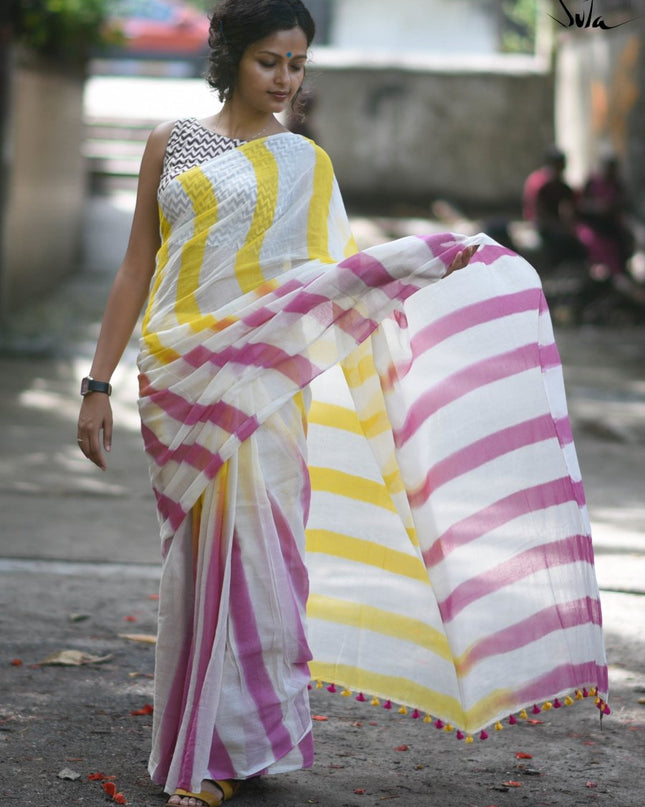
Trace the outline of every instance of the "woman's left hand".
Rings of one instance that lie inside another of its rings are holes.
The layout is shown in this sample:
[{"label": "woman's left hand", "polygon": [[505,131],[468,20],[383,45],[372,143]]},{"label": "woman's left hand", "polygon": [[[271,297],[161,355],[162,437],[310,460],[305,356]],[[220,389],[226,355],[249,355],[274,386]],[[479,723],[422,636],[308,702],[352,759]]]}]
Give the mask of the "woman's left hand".
[{"label": "woman's left hand", "polygon": [[457,253],[457,254],[448,268],[445,276],[449,276],[452,272],[463,268],[468,265],[473,256],[478,249],[480,245],[472,245]]}]

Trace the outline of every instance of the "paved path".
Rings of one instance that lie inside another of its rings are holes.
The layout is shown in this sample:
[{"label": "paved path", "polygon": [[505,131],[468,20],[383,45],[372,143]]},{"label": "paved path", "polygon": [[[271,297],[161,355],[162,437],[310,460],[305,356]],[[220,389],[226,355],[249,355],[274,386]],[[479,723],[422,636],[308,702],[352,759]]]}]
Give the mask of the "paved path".
[{"label": "paved path", "polygon": [[[158,555],[157,526],[138,429],[133,342],[113,383],[117,429],[108,473],[96,471],[79,455],[75,441],[79,378],[87,372],[107,289],[124,249],[132,203],[130,195],[92,198],[88,203],[83,268],[60,292],[15,317],[13,334],[0,348],[0,504],[3,516],[0,531],[0,797],[36,807],[64,804],[103,805],[101,786],[86,777],[97,770],[116,775],[131,804],[162,804],[144,773],[151,719],[130,715],[151,700],[152,646],[123,638],[124,633],[154,633]],[[257,783],[236,801],[241,805],[373,805],[393,798],[406,805],[484,806],[492,804],[636,805],[645,790],[645,706],[638,702],[645,694],[645,342],[643,330],[614,331],[591,329],[560,331],[558,339],[564,363],[573,425],[592,517],[611,671],[613,716],[601,734],[594,709],[578,706],[544,723],[509,730],[489,742],[455,752],[454,741],[423,724],[317,691],[313,696],[313,711],[327,718],[316,723],[319,753],[315,771]],[[46,654],[66,648],[111,657],[104,663],[78,668],[39,666]],[[384,236],[383,224],[357,219],[354,226],[362,245]],[[56,776],[66,766],[82,774],[76,783]],[[531,763],[517,762],[517,750],[533,753]],[[520,780],[521,789],[502,784]]]}]

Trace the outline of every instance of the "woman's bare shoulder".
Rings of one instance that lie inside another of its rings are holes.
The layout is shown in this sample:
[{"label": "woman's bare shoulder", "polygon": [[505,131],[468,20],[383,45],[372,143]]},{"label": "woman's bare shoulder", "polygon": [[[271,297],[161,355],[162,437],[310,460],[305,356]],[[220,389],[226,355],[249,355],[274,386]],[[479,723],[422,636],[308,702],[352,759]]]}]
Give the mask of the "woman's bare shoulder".
[{"label": "woman's bare shoulder", "polygon": [[163,158],[168,142],[173,130],[177,123],[176,119],[158,124],[151,132],[147,141],[146,149],[155,155]]}]

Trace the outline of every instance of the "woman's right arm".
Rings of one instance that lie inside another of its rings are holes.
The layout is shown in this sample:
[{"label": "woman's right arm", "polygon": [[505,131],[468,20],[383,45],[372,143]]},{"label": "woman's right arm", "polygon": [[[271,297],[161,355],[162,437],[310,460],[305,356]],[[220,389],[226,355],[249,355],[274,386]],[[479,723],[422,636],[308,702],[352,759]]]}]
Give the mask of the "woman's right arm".
[{"label": "woman's right arm", "polygon": [[[173,123],[159,125],[151,134],[144,152],[139,177],[135,210],[129,240],[124,259],[117,272],[107,303],[94,357],[89,375],[96,380],[109,382],[131,336],[147,297],[155,265],[156,254],[160,245],[157,193],[166,146]],[[108,394],[93,391],[84,396],[78,421],[77,436],[80,450],[103,471],[106,467],[103,449],[110,452],[112,436],[112,414]]]}]

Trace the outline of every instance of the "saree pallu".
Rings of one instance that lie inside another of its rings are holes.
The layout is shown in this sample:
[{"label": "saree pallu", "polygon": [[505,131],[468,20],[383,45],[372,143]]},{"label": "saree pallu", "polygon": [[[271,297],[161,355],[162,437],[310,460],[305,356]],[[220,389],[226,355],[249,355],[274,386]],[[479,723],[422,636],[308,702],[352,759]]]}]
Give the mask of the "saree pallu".
[{"label": "saree pallu", "polygon": [[[569,703],[569,694],[593,692],[604,710],[607,677],[588,517],[568,420],[559,358],[539,280],[527,262],[483,235],[408,237],[357,253],[329,159],[313,142],[287,133],[250,142],[179,176],[160,195],[162,242],[144,323],[139,363],[142,428],[157,502],[163,546],[151,775],[170,792],[177,787],[198,791],[202,778],[240,778],[310,766],[313,756],[308,699],[309,677],[358,696],[395,701],[466,737],[533,704]],[[457,252],[471,242],[481,245],[470,266],[439,283]]]}]

